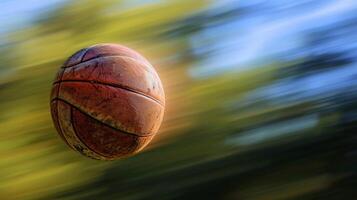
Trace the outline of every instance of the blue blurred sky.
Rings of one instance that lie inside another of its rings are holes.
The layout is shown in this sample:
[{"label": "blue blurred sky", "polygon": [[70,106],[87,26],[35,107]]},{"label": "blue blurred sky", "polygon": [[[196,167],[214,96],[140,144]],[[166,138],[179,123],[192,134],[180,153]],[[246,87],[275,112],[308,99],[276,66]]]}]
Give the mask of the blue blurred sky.
[{"label": "blue blurred sky", "polygon": [[[43,13],[56,8],[60,4],[70,0],[0,0],[0,7],[2,8],[2,12],[0,14],[0,34],[8,32],[15,29],[20,28],[29,24],[39,16]],[[129,0],[127,1],[120,1],[120,9],[126,9],[139,6],[138,5],[157,3],[166,2],[162,0]]]},{"label": "blue blurred sky", "polygon": [[56,5],[60,3],[66,1],[64,0],[8,0],[0,0],[0,7],[2,8],[2,12],[0,12],[0,34],[26,25],[36,18],[40,14],[47,11],[52,8]]},{"label": "blue blurred sky", "polygon": [[[222,1],[216,1],[207,13],[213,13],[219,10],[226,9],[226,10],[239,8],[248,11],[238,16],[230,22],[206,27],[191,38],[193,50],[197,54],[206,55],[191,72],[192,77],[199,77],[212,75],[234,69],[246,69],[252,66],[258,66],[268,61],[280,60],[284,57],[295,56],[294,51],[300,54],[305,54],[311,52],[299,50],[305,46],[306,39],[306,35],[321,27],[334,25],[351,19],[356,18],[357,5],[357,1],[351,0],[303,0],[299,1],[289,0],[244,0],[240,1],[236,0],[226,0]],[[38,0],[2,0],[0,3],[3,12],[0,13],[0,34],[29,24],[40,14],[56,7],[56,5],[68,0],[52,0],[48,1]],[[144,3],[159,3],[164,2],[161,0],[137,0],[133,1],[124,1],[121,5],[121,9]],[[347,48],[343,45],[336,45],[336,48]]]},{"label": "blue blurred sky", "polygon": [[[353,0],[305,0],[301,1],[287,0],[272,0],[268,1],[258,0],[247,0],[243,1],[231,1],[226,4],[219,4],[211,9],[211,13],[220,8],[225,7],[232,10],[235,8],[246,10],[243,14],[237,16],[235,20],[231,20],[231,22],[207,27],[192,38],[192,44],[195,52],[206,56],[190,73],[195,77],[202,77],[212,75],[234,69],[246,69],[253,66],[266,65],[268,60],[270,62],[291,56],[294,50],[299,53],[311,53],[300,49],[306,45],[306,36],[323,27],[334,26],[356,18],[357,5],[357,1]],[[336,45],[336,48],[347,48],[343,45]]]}]

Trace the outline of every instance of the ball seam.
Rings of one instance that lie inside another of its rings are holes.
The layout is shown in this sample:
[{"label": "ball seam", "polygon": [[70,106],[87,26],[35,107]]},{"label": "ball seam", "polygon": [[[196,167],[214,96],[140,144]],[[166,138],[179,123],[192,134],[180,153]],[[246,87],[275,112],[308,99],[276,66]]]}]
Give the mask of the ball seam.
[{"label": "ball seam", "polygon": [[95,118],[84,111],[71,103],[64,99],[60,98],[55,98],[51,101],[55,101],[55,100],[64,102],[65,103],[76,109],[80,112],[94,120],[99,122],[108,127],[121,132],[125,134],[132,135],[138,137],[147,137],[155,135],[155,134],[138,135],[138,134],[133,133],[125,131],[116,127],[114,127],[110,125],[103,122],[102,121]]},{"label": "ball seam", "polygon": [[[70,105],[70,119],[73,130],[74,133],[76,138],[78,138],[78,139],[80,143],[81,144],[82,144],[89,150],[93,153],[99,155],[98,157],[104,157],[106,159],[110,159],[110,157],[106,155],[103,155],[103,154],[96,151],[87,145],[80,137],[77,130],[74,120],[73,109],[72,105]],[[100,158],[96,158],[90,155],[80,151],[80,153],[81,153],[91,158],[98,159]]]},{"label": "ball seam", "polygon": [[[64,136],[62,127],[60,123],[59,122],[59,113],[58,115],[59,110],[58,108],[59,106],[57,101],[56,104],[56,108],[55,106],[56,112],[56,122],[59,128],[59,133],[61,137],[69,147],[73,149],[73,148],[69,143],[66,137]],[[61,83],[59,83],[58,88],[56,92],[56,94],[54,99],[58,98],[60,91],[60,89]],[[59,79],[61,80],[64,73],[64,70],[63,70],[60,75]],[[51,100],[51,104],[53,101],[54,100]]]},{"label": "ball seam", "polygon": [[53,84],[56,84],[64,82],[81,82],[95,84],[108,86],[120,89],[126,90],[126,91],[134,93],[150,99],[151,100],[155,101],[157,103],[161,106],[164,107],[164,103],[156,98],[142,92],[138,90],[134,89],[133,89],[130,87],[119,84],[110,83],[106,83],[93,80],[92,81],[82,80],[78,80],[72,79],[70,80],[62,80],[54,82]]},{"label": "ball seam", "polygon": [[[135,58],[129,56],[125,56],[117,54],[102,54],[97,56],[96,56],[87,60],[83,61],[80,62],[72,65],[64,66],[60,67],[63,69],[71,68],[76,67],[79,65],[95,60],[99,58],[108,58],[112,57],[125,58],[130,59],[134,61],[142,64],[146,66],[147,67],[154,67],[150,64]],[[153,75],[158,77],[158,75],[157,73],[152,71],[148,71],[148,70],[144,68],[144,70]]]}]

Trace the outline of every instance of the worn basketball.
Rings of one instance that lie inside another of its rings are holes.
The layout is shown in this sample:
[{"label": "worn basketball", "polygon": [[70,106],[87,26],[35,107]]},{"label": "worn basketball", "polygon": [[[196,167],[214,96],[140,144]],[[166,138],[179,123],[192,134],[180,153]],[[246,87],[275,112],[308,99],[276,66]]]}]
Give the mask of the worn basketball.
[{"label": "worn basketball", "polygon": [[106,160],[112,160],[137,153],[149,143],[157,132],[163,119],[165,104],[165,98],[163,88],[159,76],[153,67],[143,56],[131,49],[124,46],[113,44],[99,44],[80,50],[70,57],[59,70],[52,87],[50,107],[53,121],[58,133],[68,146],[84,155],[95,159]]}]

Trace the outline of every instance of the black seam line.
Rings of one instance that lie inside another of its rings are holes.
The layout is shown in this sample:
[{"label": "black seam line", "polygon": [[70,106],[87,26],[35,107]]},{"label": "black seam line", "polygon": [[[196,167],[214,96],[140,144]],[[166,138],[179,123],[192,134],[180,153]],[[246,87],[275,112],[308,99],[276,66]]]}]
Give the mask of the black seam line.
[{"label": "black seam line", "polygon": [[[98,154],[95,156],[107,158],[109,156],[103,155],[104,154],[98,152],[91,148],[87,145],[85,143],[79,136],[79,134],[77,134],[77,132],[73,116],[74,116],[73,113],[73,108],[70,104],[70,117],[71,123],[73,130],[74,133],[80,142],[84,145],[91,151],[95,154]],[[79,153],[81,153],[92,158],[97,159],[99,158],[96,158],[90,155],[86,154],[82,152]]]},{"label": "black seam line", "polygon": [[[65,69],[68,68],[75,67],[81,64],[94,60],[99,58],[116,57],[129,58],[134,60],[136,61],[138,60],[132,57],[128,56],[127,56],[116,54],[100,54],[98,55],[86,60],[83,60],[84,56],[82,57],[80,62],[79,63],[71,64],[73,65],[64,66],[60,67]],[[139,61],[137,62],[141,62],[143,61]],[[85,54],[87,53],[86,51]]]},{"label": "black seam line", "polygon": [[[59,129],[58,132],[59,135],[62,140],[64,140],[65,143],[72,149],[73,149],[72,147],[67,140],[67,139],[64,135],[63,133],[61,124],[59,123],[58,110],[58,103],[56,103],[55,106],[56,106],[55,108],[57,113],[56,114],[56,119],[53,119],[56,121],[53,123],[57,123],[54,125],[57,125]],[[51,103],[52,105],[52,100]]]},{"label": "black seam line", "polygon": [[66,66],[67,67],[74,66],[81,63],[83,61],[84,55],[88,52],[89,48],[84,48],[80,50],[68,58],[63,65],[62,67],[61,65],[61,68],[65,68],[66,63],[75,55],[78,53],[81,53],[79,52],[84,51],[82,56],[80,57],[79,62]]},{"label": "black seam line", "polygon": [[[91,48],[91,47],[87,48],[86,47],[85,51],[82,56],[80,60],[80,63],[84,61],[83,60],[86,55]],[[78,62],[77,64],[79,64]]]},{"label": "black seam line", "polygon": [[107,83],[99,82],[94,80],[90,81],[84,80],[64,80],[60,81],[57,81],[52,84],[54,85],[58,83],[67,82],[79,82],[91,84],[95,84],[108,86],[116,88],[125,90],[136,94],[141,95],[150,99],[154,101],[160,105],[160,106],[164,107],[163,103],[159,100],[146,94],[142,92],[131,88],[123,85],[117,84]]},{"label": "black seam line", "polygon": [[[64,69],[76,67],[80,65],[88,62],[91,61],[95,60],[99,58],[107,58],[111,57],[126,58],[130,59],[141,64],[146,66],[147,67],[153,67],[150,64],[150,63],[142,61],[133,57],[127,56],[116,54],[101,54],[99,55],[84,61],[79,61],[81,62],[71,65],[67,66],[63,66],[60,68]],[[158,75],[157,74],[147,70],[148,69],[143,69],[152,75],[156,77],[158,77]]]},{"label": "black seam line", "polygon": [[98,122],[99,122],[104,125],[117,131],[119,131],[125,134],[126,134],[138,137],[146,137],[156,135],[154,134],[139,135],[134,133],[133,133],[122,130],[111,125],[105,123],[95,118],[84,111],[71,103],[66,100],[57,97],[57,98],[52,99],[51,102],[56,101],[61,101],[71,106],[76,109],[83,114]]},{"label": "black seam line", "polygon": [[[68,141],[63,132],[62,127],[62,126],[59,121],[59,106],[57,102],[56,104],[56,108],[55,108],[57,112],[56,113],[56,120],[57,124],[59,127],[60,136],[62,137],[65,142],[70,148],[74,149]],[[59,83],[56,93],[56,99],[59,96],[60,88],[61,83],[60,85]],[[62,80],[62,77],[64,73],[64,71],[62,71],[60,75],[59,79]],[[51,102],[52,104],[52,101]]]}]

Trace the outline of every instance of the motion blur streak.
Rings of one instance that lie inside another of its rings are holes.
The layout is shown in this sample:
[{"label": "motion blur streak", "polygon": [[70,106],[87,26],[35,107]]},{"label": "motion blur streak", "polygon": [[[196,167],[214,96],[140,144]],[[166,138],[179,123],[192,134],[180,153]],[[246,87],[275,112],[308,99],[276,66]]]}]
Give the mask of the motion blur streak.
[{"label": "motion blur streak", "polygon": [[[240,199],[256,200],[281,199],[298,200],[355,199],[357,179],[357,59],[357,2],[352,0],[243,0],[239,1],[187,0],[106,0],[102,1],[88,0],[22,1],[0,1],[3,11],[0,15],[0,200],[61,199]],[[153,143],[142,154],[114,162],[102,162],[90,160],[71,151],[56,134],[49,114],[49,94],[55,73],[67,57],[79,49],[93,44],[115,42],[131,47],[147,57],[158,71],[163,81],[167,98],[167,110],[164,123]]]}]

